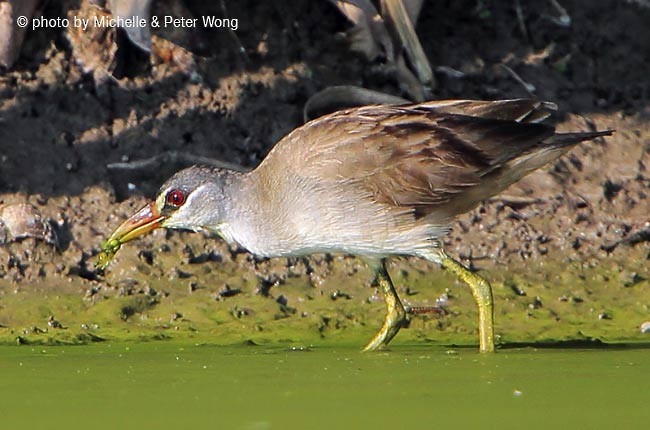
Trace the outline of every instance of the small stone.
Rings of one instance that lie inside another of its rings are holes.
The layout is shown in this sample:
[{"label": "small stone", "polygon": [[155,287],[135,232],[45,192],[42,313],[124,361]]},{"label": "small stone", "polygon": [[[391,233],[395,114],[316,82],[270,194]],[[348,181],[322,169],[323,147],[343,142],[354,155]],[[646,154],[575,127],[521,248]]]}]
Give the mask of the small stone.
[{"label": "small stone", "polygon": [[53,328],[62,329],[64,328],[60,322],[55,319],[53,315],[49,315],[47,321],[48,326],[52,327]]},{"label": "small stone", "polygon": [[253,310],[249,308],[240,308],[236,306],[232,309],[231,310],[231,314],[235,317],[239,319],[244,318],[242,317],[248,316],[254,314]]},{"label": "small stone", "polygon": [[618,193],[622,190],[623,186],[619,183],[615,183],[608,179],[603,184],[603,194],[607,200],[611,202]]},{"label": "small stone", "polygon": [[276,302],[280,304],[282,306],[287,306],[288,304],[288,300],[284,295],[280,295],[276,300]]},{"label": "small stone", "polygon": [[190,281],[188,285],[189,289],[189,292],[192,293],[198,289],[200,288],[198,282],[194,281]]},{"label": "small stone", "polygon": [[243,291],[239,288],[232,288],[229,284],[225,284],[223,288],[215,295],[215,300],[220,300],[226,298],[235,296],[241,293]]},{"label": "small stone", "polygon": [[154,259],[154,255],[152,251],[150,250],[141,250],[138,254],[139,259],[143,261],[147,264],[149,265],[153,265]]},{"label": "small stone", "polygon": [[45,221],[38,210],[33,206],[29,204],[11,204],[0,209],[0,229],[2,233],[3,242],[7,242],[30,237],[45,241],[46,243],[56,245],[56,236],[49,223]]},{"label": "small stone", "polygon": [[646,321],[640,325],[640,329],[641,333],[645,334],[650,333],[650,321]]},{"label": "small stone", "polygon": [[635,272],[633,272],[626,276],[627,278],[623,285],[627,288],[633,287],[638,284],[646,280],[644,277]]},{"label": "small stone", "polygon": [[511,283],[510,286],[511,290],[518,296],[526,296],[527,292],[522,289],[515,283]]},{"label": "small stone", "polygon": [[529,308],[532,309],[538,309],[542,307],[543,306],[542,299],[538,296],[536,296],[533,301],[533,302],[529,304]]},{"label": "small stone", "polygon": [[330,296],[330,297],[332,300],[336,300],[340,298],[344,298],[348,300],[352,299],[351,298],[351,297],[348,293],[340,291],[341,290],[335,290]]}]

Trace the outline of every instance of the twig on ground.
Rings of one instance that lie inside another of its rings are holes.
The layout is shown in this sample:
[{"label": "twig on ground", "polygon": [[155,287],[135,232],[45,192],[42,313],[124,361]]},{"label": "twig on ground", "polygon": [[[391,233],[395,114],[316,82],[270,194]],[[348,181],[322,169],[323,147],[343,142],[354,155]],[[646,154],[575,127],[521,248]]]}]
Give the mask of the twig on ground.
[{"label": "twig on ground", "polygon": [[613,251],[617,246],[622,245],[633,246],[639,243],[646,242],[650,241],[650,228],[641,230],[629,235],[622,239],[606,244],[601,245],[601,249],[609,253]]},{"label": "twig on ground", "polygon": [[526,40],[529,40],[529,36],[525,22],[524,17],[523,11],[521,5],[520,0],[515,0],[515,9],[520,30],[522,34]]},{"label": "twig on ground", "polygon": [[[237,49],[243,60],[245,64],[250,64],[249,57],[244,46],[234,30],[227,26],[226,25],[227,30],[237,47]],[[220,7],[224,18],[228,18],[228,14],[225,2],[225,0],[220,0]]]},{"label": "twig on ground", "polygon": [[570,27],[572,22],[571,16],[567,12],[565,8],[561,6],[557,0],[549,0],[554,7],[559,13],[560,15],[559,17],[549,16],[548,17],[550,20],[559,26],[566,28]]},{"label": "twig on ground", "polygon": [[152,157],[135,161],[112,163],[106,165],[107,169],[112,170],[143,170],[169,163],[180,162],[190,164],[199,164],[206,165],[243,172],[249,170],[241,165],[207,157],[176,151],[167,151]]},{"label": "twig on ground", "polygon": [[535,97],[535,95],[536,87],[532,84],[529,83],[525,81],[511,68],[505,64],[500,64],[500,66],[504,68],[518,83],[520,83],[529,94],[530,96]]}]

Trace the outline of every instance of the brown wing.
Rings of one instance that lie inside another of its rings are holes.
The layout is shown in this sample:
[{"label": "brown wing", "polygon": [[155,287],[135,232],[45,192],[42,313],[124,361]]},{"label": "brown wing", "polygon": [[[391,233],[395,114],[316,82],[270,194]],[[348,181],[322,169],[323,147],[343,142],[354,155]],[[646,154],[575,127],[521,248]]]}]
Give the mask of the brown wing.
[{"label": "brown wing", "polygon": [[502,120],[509,121],[536,123],[542,121],[550,116],[552,112],[557,110],[557,105],[551,102],[547,102],[528,99],[513,99],[509,100],[489,101],[463,100],[452,100],[434,101],[423,103],[421,106],[426,109],[469,116]]},{"label": "brown wing", "polygon": [[[520,121],[540,118],[547,114],[548,105],[526,100],[496,102],[473,102],[467,101],[433,102],[408,106],[372,106],[342,111],[317,119],[296,130],[279,142],[259,167],[264,170],[270,164],[276,169],[291,171],[298,176],[316,178],[324,182],[335,181],[342,185],[353,184],[372,193],[376,201],[392,206],[412,208],[417,218],[425,216],[441,205],[480,184],[482,177],[497,170],[510,160],[526,152],[554,134],[554,128],[546,125]],[[489,190],[490,196],[501,190]]]}]

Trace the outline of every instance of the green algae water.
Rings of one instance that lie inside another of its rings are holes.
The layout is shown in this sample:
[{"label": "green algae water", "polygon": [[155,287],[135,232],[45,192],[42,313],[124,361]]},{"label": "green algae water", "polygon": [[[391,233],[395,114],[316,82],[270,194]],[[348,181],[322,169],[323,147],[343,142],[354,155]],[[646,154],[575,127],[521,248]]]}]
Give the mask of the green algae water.
[{"label": "green algae water", "polygon": [[172,342],[151,342],[42,347],[0,347],[0,417],[3,429],[118,428],[308,429],[463,428],[482,425],[486,428],[646,428],[650,419],[650,352],[645,345],[607,349],[508,349],[493,355],[480,355],[471,349],[400,345],[387,352],[361,354],[355,347],[290,349],[280,347],[191,345]]}]

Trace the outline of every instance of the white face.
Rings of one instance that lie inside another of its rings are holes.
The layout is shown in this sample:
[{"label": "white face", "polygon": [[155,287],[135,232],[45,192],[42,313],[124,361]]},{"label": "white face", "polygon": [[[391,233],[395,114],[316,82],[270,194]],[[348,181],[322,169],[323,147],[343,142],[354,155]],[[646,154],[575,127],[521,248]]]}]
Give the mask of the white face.
[{"label": "white face", "polygon": [[200,231],[206,229],[213,231],[218,231],[221,219],[223,200],[221,190],[211,183],[206,183],[189,192],[177,188],[171,187],[165,190],[156,198],[156,206],[162,215],[166,217],[162,223],[162,227],[174,229],[185,229],[195,231]]}]

